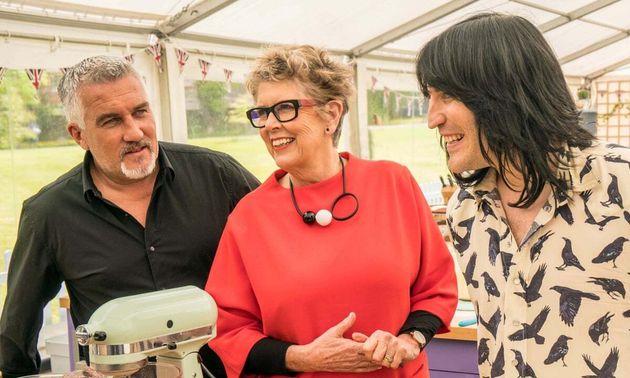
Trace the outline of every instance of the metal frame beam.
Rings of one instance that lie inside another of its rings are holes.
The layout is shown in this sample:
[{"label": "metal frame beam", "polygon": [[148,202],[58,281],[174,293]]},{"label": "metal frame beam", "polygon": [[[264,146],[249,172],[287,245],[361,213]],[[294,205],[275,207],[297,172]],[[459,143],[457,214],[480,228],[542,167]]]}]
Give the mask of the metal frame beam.
[{"label": "metal frame beam", "polygon": [[376,37],[357,46],[351,49],[351,56],[355,58],[361,57],[382,46],[398,39],[424,26],[458,10],[474,2],[476,0],[451,0],[451,1],[416,18]]},{"label": "metal frame beam", "polygon": [[55,11],[58,10],[69,12],[74,12],[78,14],[87,14],[111,17],[118,17],[132,19],[139,19],[157,21],[164,19],[164,15],[145,12],[136,12],[126,10],[84,5],[82,4],[69,3],[62,1],[56,1],[52,2],[48,0],[21,0],[18,4],[40,8],[45,15],[50,10],[53,14],[48,16],[54,17]]},{"label": "metal frame beam", "polygon": [[628,57],[594,72],[591,73],[585,76],[590,80],[594,80],[610,72],[627,65],[630,65],[630,57]]},{"label": "metal frame beam", "polygon": [[31,14],[10,12],[0,10],[0,19],[4,19],[18,21],[35,23],[48,25],[74,27],[78,28],[130,33],[149,34],[155,31],[153,28],[138,26],[131,26],[116,24],[111,24],[96,22],[55,17],[43,16]]},{"label": "metal frame beam", "polygon": [[616,42],[624,39],[630,36],[630,30],[626,31],[623,31],[607,38],[599,41],[579,50],[565,56],[559,59],[561,65],[577,59],[581,57],[596,51],[608,46]]},{"label": "metal frame beam", "polygon": [[[558,15],[560,16],[556,18],[538,26],[539,30],[544,33],[554,29],[572,21],[580,19],[585,16],[596,11],[619,1],[620,0],[599,0],[586,5],[571,12],[565,14],[553,9],[525,0],[512,0],[510,1],[540,10]],[[597,25],[613,28],[612,26],[608,26],[599,24]],[[584,20],[586,22],[590,22],[585,20]]]},{"label": "metal frame beam", "polygon": [[158,24],[157,29],[164,34],[172,36],[192,25],[199,22],[222,9],[237,1],[238,0],[203,0],[192,6],[185,6],[177,13],[167,18]]}]

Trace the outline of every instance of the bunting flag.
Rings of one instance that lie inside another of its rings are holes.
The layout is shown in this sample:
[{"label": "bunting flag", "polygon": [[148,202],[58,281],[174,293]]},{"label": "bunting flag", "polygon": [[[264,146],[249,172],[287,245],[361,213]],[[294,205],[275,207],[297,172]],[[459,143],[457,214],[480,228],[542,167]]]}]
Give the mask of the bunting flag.
[{"label": "bunting flag", "polygon": [[388,87],[384,87],[383,94],[383,102],[386,107],[388,106],[389,100],[390,91]]},{"label": "bunting flag", "polygon": [[202,79],[203,80],[205,80],[206,77],[208,72],[211,65],[212,64],[208,61],[202,59],[198,59],[199,65],[201,69]]},{"label": "bunting flag", "polygon": [[161,73],[162,71],[161,61],[162,51],[162,47],[159,41],[155,43],[148,46],[145,51],[153,57],[158,67],[159,72]]},{"label": "bunting flag", "polygon": [[0,85],[1,83],[3,78],[7,70],[7,68],[5,67],[0,67]]},{"label": "bunting flag", "polygon": [[378,80],[375,76],[371,76],[371,85],[370,89],[372,93],[375,91],[375,87],[378,81]]},{"label": "bunting flag", "polygon": [[135,54],[129,54],[124,56],[124,59],[128,64],[133,65],[135,62]]},{"label": "bunting flag", "polygon": [[29,79],[37,91],[39,87],[44,70],[42,69],[25,69],[27,75],[28,75]]},{"label": "bunting flag", "polygon": [[182,73],[184,69],[186,63],[189,57],[189,54],[185,51],[181,49],[175,47],[175,51],[177,58],[180,73]]},{"label": "bunting flag", "polygon": [[231,87],[232,77],[233,71],[228,69],[224,68],[224,70],[226,89],[228,93],[231,93]]}]

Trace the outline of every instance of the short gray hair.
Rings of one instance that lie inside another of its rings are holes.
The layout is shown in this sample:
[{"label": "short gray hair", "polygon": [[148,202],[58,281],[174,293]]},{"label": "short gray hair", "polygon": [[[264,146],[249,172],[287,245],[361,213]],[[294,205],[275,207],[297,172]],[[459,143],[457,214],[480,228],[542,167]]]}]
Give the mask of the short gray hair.
[{"label": "short gray hair", "polygon": [[133,75],[144,85],[141,76],[133,67],[133,66],[124,60],[116,57],[102,55],[87,58],[68,69],[63,76],[57,87],[58,94],[64,107],[65,114],[69,122],[77,123],[82,128],[84,128],[83,112],[82,105],[78,93],[82,85],[90,84],[107,83],[121,79],[129,75]]},{"label": "short gray hair", "polygon": [[285,80],[294,80],[305,89],[307,95],[311,96],[320,106],[332,100],[337,100],[343,102],[343,110],[336,129],[333,135],[333,145],[337,147],[340,136],[343,119],[349,108],[349,101],[354,92],[354,74],[352,69],[346,65],[332,59],[326,50],[309,45],[289,45],[270,48],[256,61],[256,65],[248,77],[246,84],[248,89],[255,99],[258,97],[258,87],[263,82],[277,82]]}]

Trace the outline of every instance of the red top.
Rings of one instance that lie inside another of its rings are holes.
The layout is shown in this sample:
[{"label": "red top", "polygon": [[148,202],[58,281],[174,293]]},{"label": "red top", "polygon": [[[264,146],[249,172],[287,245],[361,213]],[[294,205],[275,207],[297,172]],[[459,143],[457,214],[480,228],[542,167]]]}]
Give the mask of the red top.
[{"label": "red top", "polygon": [[[388,161],[366,161],[343,152],[346,159],[346,189],[358,197],[360,206],[356,215],[347,221],[334,221],[326,227],[305,224],[295,210],[289,191],[278,184],[277,179],[287,173],[279,169],[257,189],[242,199],[229,218],[212,267],[206,289],[219,305],[218,337],[209,343],[223,360],[229,377],[239,377],[249,352],[255,343],[266,336],[297,344],[307,344],[343,319],[352,311],[357,315],[355,324],[345,336],[357,331],[369,335],[378,329],[397,334],[411,311],[424,310],[440,318],[445,325],[450,324],[458,300],[453,261],[419,187],[406,167]],[[333,201],[342,191],[342,172],[329,179],[315,184],[295,188],[295,195],[302,212],[330,208]],[[429,376],[426,358],[423,352],[419,358],[399,369],[385,368],[370,374],[342,374],[346,376],[379,377],[410,377]],[[299,377],[337,377],[339,373],[300,373]],[[445,327],[438,332],[445,332],[449,329]]]}]

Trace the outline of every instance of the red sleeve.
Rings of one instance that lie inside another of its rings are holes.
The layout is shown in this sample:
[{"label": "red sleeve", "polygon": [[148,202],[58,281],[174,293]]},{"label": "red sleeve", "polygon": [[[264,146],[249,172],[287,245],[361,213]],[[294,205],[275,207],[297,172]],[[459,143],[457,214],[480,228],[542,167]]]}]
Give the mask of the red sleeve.
[{"label": "red sleeve", "polygon": [[248,355],[253,346],[261,339],[265,337],[262,331],[260,311],[256,298],[253,292],[247,272],[242,260],[238,245],[231,230],[229,221],[218,247],[205,289],[215,300],[218,306],[217,337],[209,342],[209,346],[219,355],[225,366],[228,377],[240,377]]},{"label": "red sleeve", "polygon": [[411,184],[419,218],[420,236],[421,240],[420,267],[416,281],[411,288],[411,311],[423,310],[431,313],[440,318],[444,326],[438,330],[438,333],[444,333],[449,331],[449,327],[457,306],[458,298],[454,261],[447,247],[439,229],[433,218],[431,211],[412,174],[407,170],[408,176]]}]

